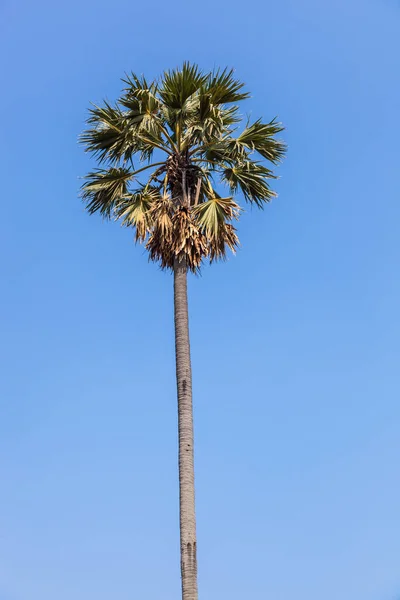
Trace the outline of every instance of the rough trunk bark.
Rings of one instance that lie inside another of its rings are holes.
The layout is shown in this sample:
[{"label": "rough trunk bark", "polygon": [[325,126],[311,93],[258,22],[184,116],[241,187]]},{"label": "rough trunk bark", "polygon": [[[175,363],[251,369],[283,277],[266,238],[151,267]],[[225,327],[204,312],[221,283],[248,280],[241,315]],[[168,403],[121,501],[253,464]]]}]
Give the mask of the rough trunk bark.
[{"label": "rough trunk bark", "polygon": [[176,259],[174,267],[174,306],[175,328],[176,370],[178,406],[179,462],[180,510],[180,539],[181,563],[182,600],[198,600],[197,577],[197,553],[196,530],[194,477],[194,449],[191,364],[190,353],[187,289],[187,271],[186,262]]}]

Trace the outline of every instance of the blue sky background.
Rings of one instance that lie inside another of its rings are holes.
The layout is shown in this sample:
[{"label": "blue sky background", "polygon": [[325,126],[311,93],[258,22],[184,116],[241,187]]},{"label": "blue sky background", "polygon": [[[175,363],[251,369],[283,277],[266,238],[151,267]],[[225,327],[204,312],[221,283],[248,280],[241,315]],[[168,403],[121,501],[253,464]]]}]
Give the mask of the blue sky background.
[{"label": "blue sky background", "polygon": [[129,69],[153,76],[188,59],[207,67],[232,65],[254,95],[245,107],[254,118],[279,116],[287,127],[288,158],[280,170],[279,198],[263,212],[248,211],[240,224],[242,250],[225,264],[203,269],[203,277],[189,281],[195,403],[200,593],[206,600],[262,598],[277,600],[393,600],[400,592],[399,460],[400,456],[399,193],[399,0],[292,0],[240,2],[147,2],[90,0],[62,2],[2,0],[0,10],[2,71],[0,164],[2,169],[1,267],[0,544],[0,600],[159,600],[179,598],[176,418],[171,278],[151,265],[128,231],[85,214],[77,193],[80,177],[93,165],[76,142],[90,101],[114,100],[121,89],[119,78]]}]

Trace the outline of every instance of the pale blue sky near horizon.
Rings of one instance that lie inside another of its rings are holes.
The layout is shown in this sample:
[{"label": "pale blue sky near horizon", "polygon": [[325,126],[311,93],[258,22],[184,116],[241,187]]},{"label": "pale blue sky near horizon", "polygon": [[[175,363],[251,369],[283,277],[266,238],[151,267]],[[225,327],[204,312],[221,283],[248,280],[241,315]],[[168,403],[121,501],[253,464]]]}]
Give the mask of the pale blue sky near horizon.
[{"label": "pale blue sky near horizon", "polygon": [[148,262],[144,251],[133,244],[131,232],[86,215],[78,197],[79,177],[94,165],[77,144],[90,101],[115,100],[121,88],[120,76],[131,70],[152,77],[189,59],[208,69],[217,65],[234,67],[253,95],[244,108],[254,118],[279,116],[287,128],[288,157],[279,169],[278,198],[262,212],[247,210],[239,227],[242,246],[238,254],[189,281],[195,412],[200,597],[209,600],[256,598],[279,600],[394,600],[400,593],[400,435],[399,132],[399,43],[400,3],[396,0],[278,1],[183,3],[88,0],[63,2],[1,0],[0,11],[2,71],[0,164],[3,172],[1,235],[0,513],[0,600],[131,600],[175,600],[180,594],[179,566],[176,414],[171,277]]}]

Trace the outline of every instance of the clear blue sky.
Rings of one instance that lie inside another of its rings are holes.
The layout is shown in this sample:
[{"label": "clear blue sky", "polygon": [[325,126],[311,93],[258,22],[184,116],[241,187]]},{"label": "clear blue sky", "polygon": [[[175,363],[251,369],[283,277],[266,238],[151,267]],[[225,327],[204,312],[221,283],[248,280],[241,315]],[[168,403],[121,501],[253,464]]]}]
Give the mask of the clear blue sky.
[{"label": "clear blue sky", "polygon": [[400,591],[400,476],[399,181],[399,0],[292,0],[240,2],[149,2],[89,0],[64,2],[3,0],[0,9],[2,70],[0,165],[2,170],[1,268],[0,543],[0,600],[176,600],[179,596],[176,418],[171,278],[151,265],[128,231],[85,214],[78,196],[79,178],[93,165],[76,142],[90,101],[116,98],[124,71],[132,70],[153,76],[188,59],[205,67],[232,65],[254,95],[246,107],[253,117],[278,115],[287,127],[288,157],[280,171],[279,198],[263,212],[247,212],[239,229],[243,247],[235,259],[205,270],[201,278],[190,280],[190,312],[194,368],[200,592],[203,599],[392,600]]}]

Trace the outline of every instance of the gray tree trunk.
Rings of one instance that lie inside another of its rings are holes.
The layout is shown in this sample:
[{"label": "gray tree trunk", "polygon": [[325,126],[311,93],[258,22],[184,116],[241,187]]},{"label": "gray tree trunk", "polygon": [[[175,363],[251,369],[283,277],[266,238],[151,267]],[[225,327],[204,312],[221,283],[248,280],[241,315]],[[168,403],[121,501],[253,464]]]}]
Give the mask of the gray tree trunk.
[{"label": "gray tree trunk", "polygon": [[181,561],[182,600],[198,600],[197,577],[197,554],[196,531],[194,473],[194,443],[192,397],[192,383],[188,315],[187,282],[187,271],[186,262],[176,260],[174,267],[174,306],[176,361],[176,369],[178,404],[179,463],[180,509],[180,539]]}]

